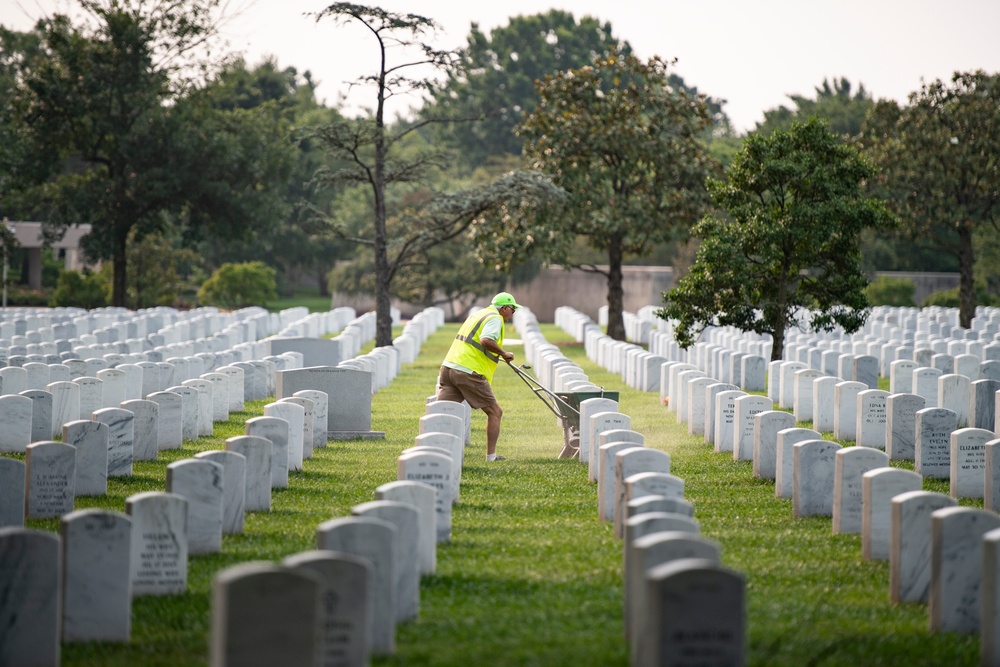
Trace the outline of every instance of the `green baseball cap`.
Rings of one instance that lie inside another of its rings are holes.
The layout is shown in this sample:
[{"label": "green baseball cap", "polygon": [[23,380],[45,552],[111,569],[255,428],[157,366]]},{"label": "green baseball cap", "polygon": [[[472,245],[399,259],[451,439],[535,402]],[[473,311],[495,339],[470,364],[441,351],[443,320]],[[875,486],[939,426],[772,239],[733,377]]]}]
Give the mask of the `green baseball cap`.
[{"label": "green baseball cap", "polygon": [[520,307],[516,302],[513,296],[509,293],[505,292],[500,292],[492,300],[492,306],[499,308],[505,306],[511,306],[516,309]]}]

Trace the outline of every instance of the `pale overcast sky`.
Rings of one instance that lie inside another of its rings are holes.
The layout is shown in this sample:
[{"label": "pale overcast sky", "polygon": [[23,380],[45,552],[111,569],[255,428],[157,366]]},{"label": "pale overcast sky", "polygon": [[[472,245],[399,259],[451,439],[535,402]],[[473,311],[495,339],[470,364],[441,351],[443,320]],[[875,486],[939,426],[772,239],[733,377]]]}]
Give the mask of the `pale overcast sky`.
[{"label": "pale overcast sky", "polygon": [[[728,101],[724,108],[738,130],[752,129],[765,110],[787,103],[787,94],[812,96],[824,78],[847,78],[856,86],[861,82],[875,98],[893,98],[904,104],[909,93],[919,89],[922,81],[947,80],[956,69],[1000,72],[1000,0],[846,0],[828,1],[788,0],[573,0],[506,0],[499,2],[468,0],[387,0],[369,3],[392,11],[411,12],[436,20],[444,29],[433,42],[444,49],[464,46],[472,21],[484,31],[507,24],[511,16],[537,14],[554,7],[570,12],[578,19],[587,14],[612,25],[614,36],[629,41],[640,57],[658,56],[677,59],[676,72],[702,92]],[[308,70],[319,83],[318,96],[332,106],[346,89],[344,82],[371,72],[376,54],[373,37],[356,27],[336,27],[329,19],[318,24],[303,14],[320,10],[330,4],[311,0],[228,0],[244,12],[225,27],[232,50],[244,52],[251,65],[272,54],[280,66]],[[0,24],[19,30],[29,29],[36,17],[66,5],[65,0],[0,0]],[[369,95],[348,98],[350,103],[367,107]],[[391,111],[402,112],[417,102],[412,98]]]}]

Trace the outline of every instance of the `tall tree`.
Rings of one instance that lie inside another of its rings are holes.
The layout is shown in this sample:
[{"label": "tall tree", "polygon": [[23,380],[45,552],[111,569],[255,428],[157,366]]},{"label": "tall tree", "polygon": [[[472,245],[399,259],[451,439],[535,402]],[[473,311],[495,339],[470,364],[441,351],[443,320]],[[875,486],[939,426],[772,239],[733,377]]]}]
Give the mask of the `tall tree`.
[{"label": "tall tree", "polygon": [[769,135],[751,134],[723,180],[711,180],[708,185],[715,203],[726,215],[708,215],[694,231],[702,240],[691,272],[664,296],[665,305],[657,315],[674,322],[674,337],[683,348],[692,345],[706,326],[728,326],[773,336],[772,359],[781,359],[787,327],[801,325],[828,331],[840,326],[849,334],[862,326],[867,316],[866,279],[860,269],[859,234],[865,228],[887,229],[895,222],[882,201],[864,196],[863,185],[875,171],[859,152],[830,132],[824,122],[813,117],[804,123],[794,122],[788,131],[778,130]]},{"label": "tall tree", "polygon": [[[392,345],[389,283],[394,272],[389,260],[385,194],[388,183],[412,181],[442,158],[438,153],[428,153],[409,161],[388,165],[390,150],[417,126],[411,126],[394,135],[386,132],[385,105],[387,99],[417,89],[425,89],[429,85],[427,79],[412,78],[409,73],[422,66],[444,68],[451,60],[451,53],[438,50],[419,40],[422,36],[439,28],[433,20],[419,15],[388,12],[380,8],[342,2],[331,5],[314,15],[316,20],[331,19],[339,26],[353,21],[364,27],[376,41],[378,64],[374,73],[360,78],[359,83],[373,86],[376,104],[372,118],[338,122],[320,129],[315,136],[335,156],[353,163],[338,172],[322,175],[321,179],[328,186],[348,183],[363,184],[371,189],[373,208],[373,234],[371,241],[374,252],[376,280],[376,346]],[[397,63],[390,62],[391,53],[401,51],[418,53],[413,59]]]},{"label": "tall tree", "polygon": [[811,116],[816,116],[827,121],[831,130],[839,134],[855,137],[860,134],[866,114],[874,103],[870,94],[863,84],[859,84],[856,90],[848,79],[842,77],[831,82],[825,78],[820,86],[815,87],[815,100],[800,94],[787,95],[794,105],[792,109],[784,105],[764,111],[764,120],[756,125],[755,131],[766,135],[777,129],[787,130],[795,120],[804,121]]},{"label": "tall tree", "polygon": [[608,335],[624,340],[622,265],[626,255],[644,255],[653,244],[683,233],[703,214],[709,202],[704,179],[717,171],[717,164],[706,152],[702,133],[711,123],[710,109],[702,97],[694,98],[668,85],[667,63],[656,56],[645,63],[634,56],[613,52],[597,59],[594,65],[553,75],[538,84],[540,102],[518,130],[525,139],[525,158],[531,168],[548,176],[566,195],[560,208],[526,206],[520,216],[508,211],[481,227],[482,248],[496,263],[537,251],[548,262],[571,266],[569,258],[576,237],[584,237],[590,246],[607,254],[608,266],[585,265],[579,268],[605,275],[608,287]]},{"label": "tall tree", "polygon": [[960,324],[969,329],[976,308],[975,281],[975,234],[979,232],[995,235],[1000,214],[1000,75],[980,72],[956,72],[949,83],[936,80],[910,95],[908,106],[901,108],[894,101],[879,101],[866,124],[863,139],[881,168],[876,180],[900,215],[908,235],[957,259],[960,277]]},{"label": "tall tree", "polygon": [[288,164],[280,158],[280,131],[267,115],[238,109],[229,113],[213,112],[193,91],[210,67],[198,54],[215,32],[219,0],[187,0],[177,3],[145,3],[140,0],[80,0],[87,17],[79,26],[59,14],[40,23],[40,57],[23,72],[12,102],[14,121],[42,151],[58,151],[63,161],[38,191],[49,231],[58,234],[67,226],[88,221],[93,227],[84,244],[91,258],[114,260],[113,305],[125,305],[127,290],[127,244],[133,227],[141,233],[158,231],[169,218],[182,223],[188,234],[199,235],[209,228],[218,233],[239,233],[271,217],[280,207],[269,184]]},{"label": "tall tree", "polygon": [[[437,27],[435,21],[418,15],[387,12],[379,8],[337,2],[315,15],[317,20],[330,18],[340,25],[350,22],[360,23],[376,41],[377,64],[375,71],[358,82],[374,87],[376,105],[373,116],[343,120],[317,129],[312,135],[336,159],[347,163],[340,169],[320,168],[314,180],[320,190],[353,185],[367,190],[372,208],[372,226],[354,235],[342,221],[313,205],[312,212],[332,223],[332,229],[342,237],[372,249],[375,257],[376,346],[392,345],[390,284],[400,270],[421,259],[430,248],[461,235],[480,215],[513,198],[537,197],[549,189],[548,183],[531,175],[512,174],[484,188],[474,188],[449,194],[438,193],[430,188],[430,174],[445,165],[446,155],[434,149],[412,150],[414,131],[435,121],[426,119],[388,127],[385,120],[385,101],[391,97],[430,86],[429,79],[408,76],[417,66],[447,67],[453,58],[452,52],[437,50],[419,39]],[[417,52],[417,57],[398,63],[391,62],[391,54]],[[389,234],[389,220],[400,233]],[[406,196],[416,190],[417,197]],[[393,212],[388,212],[391,198]]]},{"label": "tall tree", "polygon": [[451,125],[438,138],[456,147],[461,158],[471,166],[478,166],[489,158],[502,155],[521,155],[522,141],[514,131],[526,114],[534,109],[538,100],[535,82],[551,74],[586,66],[614,47],[624,54],[631,53],[631,46],[613,36],[611,24],[586,15],[577,22],[572,13],[551,8],[547,13],[512,17],[507,25],[494,28],[488,35],[481,31],[477,23],[473,23],[465,47],[459,51],[455,67],[449,70],[447,78],[432,88],[431,102],[421,110],[424,117],[443,116],[479,120]]}]

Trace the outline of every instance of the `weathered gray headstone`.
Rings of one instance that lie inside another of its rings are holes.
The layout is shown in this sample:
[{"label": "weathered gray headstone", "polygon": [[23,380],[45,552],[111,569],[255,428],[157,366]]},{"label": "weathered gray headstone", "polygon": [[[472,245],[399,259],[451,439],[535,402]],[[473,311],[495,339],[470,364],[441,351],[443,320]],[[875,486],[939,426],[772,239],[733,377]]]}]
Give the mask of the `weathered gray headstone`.
[{"label": "weathered gray headstone", "polygon": [[371,417],[372,385],[372,376],[370,372],[346,368],[322,367],[312,367],[278,372],[277,398],[289,397],[302,390],[317,390],[325,392],[329,396],[328,411],[328,439],[383,438],[385,433],[372,431]]},{"label": "weathered gray headstone", "polygon": [[957,416],[953,411],[942,408],[926,408],[916,412],[916,434],[915,471],[925,477],[943,479],[950,479],[950,445],[951,433],[957,429]]},{"label": "weathered gray headstone", "polygon": [[120,407],[132,413],[134,417],[133,422],[133,456],[135,461],[157,460],[159,449],[159,407],[156,402],[143,399],[133,399],[121,403]]},{"label": "weathered gray headstone", "polygon": [[926,399],[916,394],[901,393],[890,395],[886,400],[887,421],[886,426],[887,441],[885,449],[891,460],[915,460],[916,413],[926,407]]},{"label": "weathered gray headstone", "polygon": [[251,436],[259,436],[267,439],[272,442],[271,483],[272,488],[286,488],[288,484],[288,434],[289,426],[287,421],[279,418],[262,416],[249,419],[245,422],[245,434]]},{"label": "weathered gray headstone", "polygon": [[419,616],[419,586],[420,580],[419,541],[419,512],[414,506],[396,501],[378,500],[359,504],[351,508],[351,516],[372,517],[382,519],[391,523],[396,527],[397,553],[406,555],[397,561],[396,576],[397,597],[396,602],[397,621],[413,620]]},{"label": "weathered gray headstone", "polygon": [[922,478],[914,471],[896,468],[884,467],[864,473],[862,480],[862,555],[865,560],[890,560],[891,540],[892,500],[895,496],[922,488]]},{"label": "weathered gray headstone", "polygon": [[980,615],[980,591],[982,571],[982,538],[988,532],[1000,527],[1000,515],[984,510],[967,507],[951,507],[934,511],[931,516],[931,573],[929,597],[930,632],[946,631],[970,633],[979,631]]},{"label": "weathered gray headstone", "polygon": [[52,394],[46,390],[26,390],[19,395],[29,398],[32,402],[32,411],[30,441],[35,442],[52,438]]},{"label": "weathered gray headstone", "polygon": [[223,470],[221,465],[212,461],[196,459],[185,459],[168,464],[166,472],[166,491],[187,499],[187,535],[188,549],[190,554],[213,553],[221,549],[223,518]]},{"label": "weathered gray headstone", "polygon": [[32,429],[32,400],[22,395],[2,395],[0,399],[0,442],[0,452],[12,452],[23,453],[31,441]]},{"label": "weathered gray headstone", "polygon": [[281,419],[288,423],[288,443],[287,447],[288,457],[287,464],[289,471],[301,470],[303,465],[304,428],[305,414],[303,407],[294,403],[280,401],[264,405],[264,416]]},{"label": "weathered gray headstone", "polygon": [[646,587],[647,608],[641,617],[643,621],[639,634],[638,654],[632,662],[638,667],[661,665],[699,664],[740,665],[746,663],[745,630],[746,622],[743,575],[703,559],[678,559],[652,568],[647,572]]},{"label": "weathered gray headstone", "polygon": [[811,515],[832,516],[836,452],[841,449],[840,445],[834,442],[823,440],[809,440],[793,445],[793,517],[798,518]]},{"label": "weathered gray headstone", "polygon": [[73,511],[75,495],[76,461],[76,448],[62,442],[48,441],[34,442],[26,448],[26,519],[59,517]]},{"label": "weathered gray headstone", "polygon": [[210,647],[210,664],[221,667],[262,667],[279,664],[298,665],[318,665],[323,643],[321,632],[323,586],[320,575],[303,569],[293,569],[263,562],[248,562],[226,568],[215,575],[212,588],[212,621]]},{"label": "weathered gray headstone", "polygon": [[862,529],[862,476],[869,471],[888,466],[888,454],[868,447],[850,447],[841,449],[835,452],[835,469],[834,473],[832,529],[834,534],[843,533],[860,533]]},{"label": "weathered gray headstone", "polygon": [[68,422],[78,420],[80,416],[80,386],[73,382],[57,382],[48,384],[47,389],[53,396],[52,409],[52,438],[61,435],[63,425]]},{"label": "weathered gray headstone", "polygon": [[148,394],[147,399],[158,405],[158,424],[157,429],[159,450],[181,449],[183,442],[183,398],[179,395],[171,392],[157,391]]},{"label": "weathered gray headstone", "polygon": [[955,506],[957,501],[942,493],[917,490],[896,495],[891,499],[890,548],[889,556],[890,570],[890,600],[895,603],[902,602],[926,603],[928,599],[930,576],[931,514],[938,509]]},{"label": "weathered gray headstone", "polygon": [[9,527],[24,527],[26,488],[26,467],[24,462],[19,460],[0,456],[0,528]]},{"label": "weathered gray headstone", "polygon": [[985,429],[963,428],[952,432],[950,438],[950,496],[957,498],[983,498],[985,487],[985,443],[995,438],[995,434]]},{"label": "weathered gray headstone", "polygon": [[0,528],[0,600],[4,600],[0,607],[0,665],[35,665],[56,666],[60,664],[60,647],[62,614],[60,537],[51,533],[14,527]]},{"label": "weathered gray headstone", "polygon": [[246,461],[245,468],[245,511],[271,511],[271,486],[272,442],[264,437],[243,435],[231,437],[226,440],[225,446],[226,450],[242,455]]},{"label": "weathered gray headstone", "polygon": [[130,411],[119,408],[104,408],[93,413],[92,417],[94,421],[104,424],[108,431],[107,477],[131,476],[132,472],[134,452],[134,414]]},{"label": "weathered gray headstone", "polygon": [[127,642],[130,638],[131,600],[130,558],[132,520],[124,514],[93,509],[83,509],[63,516],[61,522],[63,581],[63,617],[62,638],[68,642],[93,641]]},{"label": "weathered gray headstone", "polygon": [[401,455],[397,460],[397,476],[399,482],[414,482],[429,485],[435,489],[435,524],[436,528],[435,541],[441,543],[450,541],[452,522],[452,497],[454,486],[452,482],[453,466],[452,457],[430,451],[416,451]]},{"label": "weathered gray headstone", "polygon": [[211,450],[197,453],[194,458],[212,461],[222,466],[223,480],[222,486],[223,492],[222,508],[223,512],[222,529],[223,534],[239,534],[243,532],[246,503],[246,476],[247,460],[243,455],[233,451]]},{"label": "weathered gray headstone", "polygon": [[75,494],[79,496],[105,495],[107,491],[109,444],[109,431],[107,425],[100,422],[89,420],[74,420],[63,425],[62,442],[76,448],[76,471]]},{"label": "weathered gray headstone", "polygon": [[395,573],[397,559],[403,557],[397,554],[396,526],[388,521],[373,517],[353,517],[333,519],[320,524],[317,529],[317,549],[342,552],[367,559],[373,566],[374,576],[372,590],[373,613],[372,634],[372,655],[390,655],[395,652],[396,598]]},{"label": "weathered gray headstone", "polygon": [[370,664],[373,616],[372,591],[374,580],[374,570],[372,564],[363,558],[343,553],[317,550],[295,554],[285,559],[283,565],[294,570],[306,570],[320,576],[323,585],[321,626],[322,632],[322,657],[318,664],[327,667]]},{"label": "weathered gray headstone", "polygon": [[419,549],[421,574],[433,574],[436,569],[437,519],[437,489],[429,484],[415,481],[400,480],[381,485],[375,489],[376,500],[386,500],[406,503],[416,508],[419,513]]},{"label": "weathered gray headstone", "polygon": [[630,569],[623,573],[624,584],[623,589],[625,604],[625,630],[632,655],[638,656],[642,653],[640,628],[646,607],[646,595],[645,578],[649,569],[662,564],[684,558],[701,558],[720,564],[721,547],[718,543],[698,535],[681,532],[659,532],[645,535],[633,541],[624,548],[632,550],[632,555],[629,559]]},{"label": "weathered gray headstone", "polygon": [[160,492],[144,492],[126,498],[126,512],[132,519],[131,578],[133,596],[144,595],[171,595],[185,592],[187,587],[188,552],[187,525],[187,499],[176,494]]},{"label": "weathered gray headstone", "polygon": [[328,401],[328,397],[326,393],[318,390],[303,390],[294,393],[292,397],[298,397],[307,399],[313,401],[313,406],[312,449],[327,447]]}]

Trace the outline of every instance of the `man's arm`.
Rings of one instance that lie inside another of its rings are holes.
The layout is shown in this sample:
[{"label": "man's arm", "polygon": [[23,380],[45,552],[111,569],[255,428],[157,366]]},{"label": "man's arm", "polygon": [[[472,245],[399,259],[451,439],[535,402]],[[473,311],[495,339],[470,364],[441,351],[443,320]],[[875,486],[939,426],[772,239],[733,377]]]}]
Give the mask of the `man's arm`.
[{"label": "man's arm", "polygon": [[506,362],[511,362],[514,358],[514,354],[504,351],[495,340],[485,337],[480,338],[480,342],[484,349],[503,358]]}]

